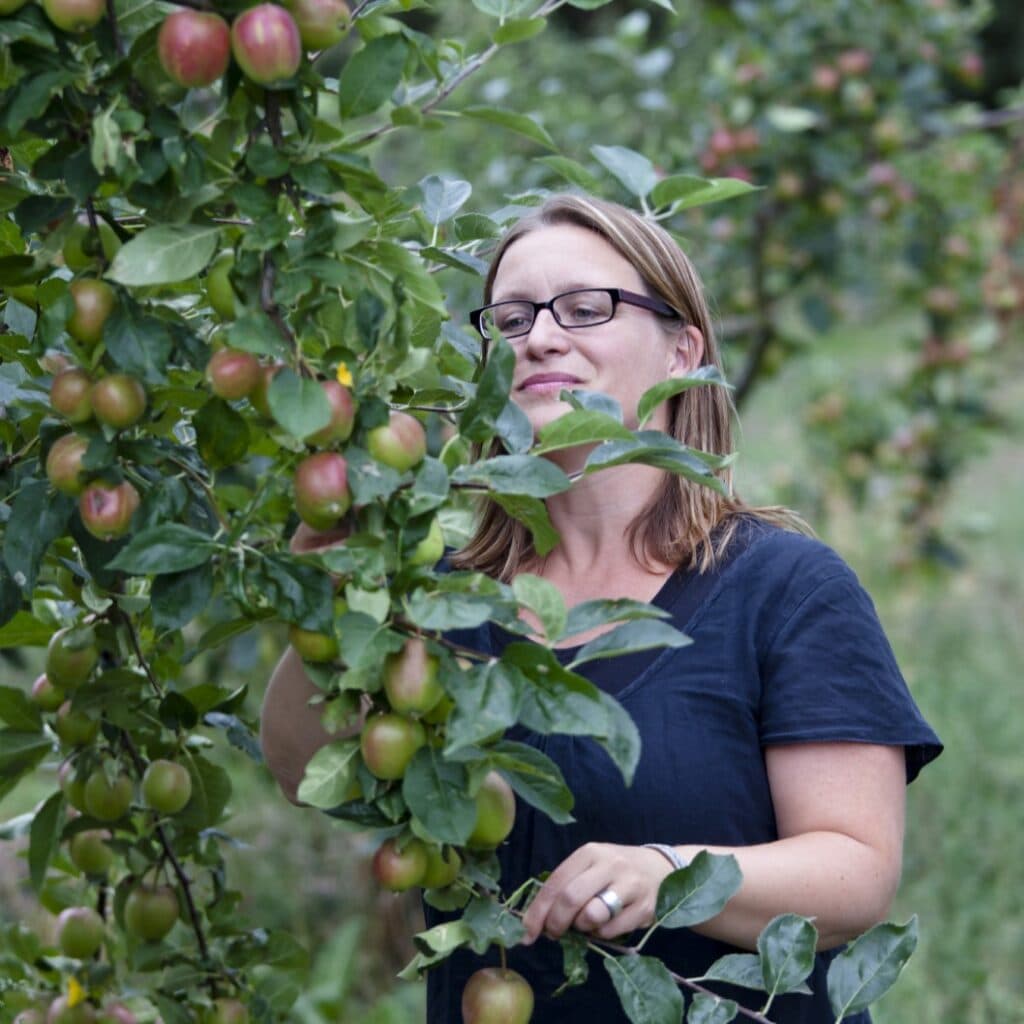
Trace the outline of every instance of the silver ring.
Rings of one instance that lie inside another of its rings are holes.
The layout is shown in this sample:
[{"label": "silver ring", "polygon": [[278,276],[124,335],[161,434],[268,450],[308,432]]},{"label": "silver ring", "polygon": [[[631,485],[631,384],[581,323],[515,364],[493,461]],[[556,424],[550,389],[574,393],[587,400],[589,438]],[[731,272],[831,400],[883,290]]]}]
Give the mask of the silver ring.
[{"label": "silver ring", "polygon": [[625,908],[620,896],[610,887],[596,894],[595,898],[599,900],[605,905],[609,912],[609,920],[613,919]]}]

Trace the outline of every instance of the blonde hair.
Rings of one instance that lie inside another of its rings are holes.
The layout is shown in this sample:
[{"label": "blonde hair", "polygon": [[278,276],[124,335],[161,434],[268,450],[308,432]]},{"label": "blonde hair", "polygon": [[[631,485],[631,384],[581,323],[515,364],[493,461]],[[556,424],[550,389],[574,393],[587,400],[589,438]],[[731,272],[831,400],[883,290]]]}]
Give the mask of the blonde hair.
[{"label": "blonde hair", "polygon": [[[618,204],[584,195],[567,193],[554,195],[514,224],[498,243],[484,286],[484,303],[490,302],[495,278],[507,249],[526,234],[549,226],[572,225],[595,232],[636,268],[652,297],[659,297],[680,312],[685,322],[697,328],[705,338],[702,365],[722,367],[706,297],[698,272],[667,231],[655,223]],[[651,502],[633,519],[626,536],[631,550],[640,563],[692,567],[703,573],[725,554],[743,517],[752,516],[795,531],[811,532],[798,514],[780,507],[750,507],[733,494],[731,467],[718,472],[727,496],[667,471]],[[506,581],[537,560],[529,530],[496,503],[485,498],[473,537],[451,560],[457,568],[472,568]],[[735,409],[727,388],[711,385],[691,388],[668,400],[668,434],[698,450],[724,455],[732,452]]]}]

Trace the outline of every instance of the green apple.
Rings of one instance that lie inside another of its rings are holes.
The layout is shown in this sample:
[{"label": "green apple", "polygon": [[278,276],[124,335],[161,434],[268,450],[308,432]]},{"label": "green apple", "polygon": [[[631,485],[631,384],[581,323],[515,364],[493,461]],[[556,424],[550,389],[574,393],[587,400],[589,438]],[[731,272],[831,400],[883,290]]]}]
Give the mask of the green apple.
[{"label": "green apple", "polygon": [[417,720],[393,713],[383,713],[369,717],[363,728],[360,739],[360,745],[363,758],[369,771],[379,779],[394,780],[402,778],[415,752],[426,743],[426,735],[423,725]]},{"label": "green apple", "polygon": [[289,628],[288,635],[289,643],[304,660],[316,663],[325,663],[334,661],[339,656],[339,646],[335,637],[331,634],[308,630],[293,624]]},{"label": "green apple", "polygon": [[462,864],[461,858],[456,850],[452,847],[429,846],[427,850],[427,863],[425,872],[419,884],[424,888],[442,888],[451,884],[457,876]]},{"label": "green apple", "polygon": [[220,255],[213,263],[209,269],[206,279],[206,292],[209,303],[222,320],[234,320],[236,297],[230,279],[230,273],[234,266],[235,260],[233,253],[228,252]]},{"label": "green apple", "polygon": [[431,522],[426,536],[417,544],[408,560],[408,564],[414,566],[433,566],[440,560],[444,553],[445,542],[439,518],[435,516]]},{"label": "green apple", "polygon": [[58,710],[65,700],[65,695],[63,691],[53,685],[45,674],[38,677],[34,682],[31,689],[30,700],[41,710],[49,712]]},{"label": "green apple", "polygon": [[103,767],[98,767],[90,774],[85,783],[84,796],[86,810],[89,815],[102,821],[114,821],[124,816],[130,807],[134,791],[134,786],[130,776],[122,772],[109,779]]},{"label": "green apple", "polygon": [[85,746],[91,743],[98,733],[99,729],[99,722],[80,710],[72,708],[71,702],[67,699],[58,709],[54,718],[53,727],[63,745],[67,747],[78,747]]},{"label": "green apple", "polygon": [[163,814],[174,814],[182,810],[188,803],[192,794],[192,781],[188,770],[181,764],[165,759],[157,759],[150,763],[144,774],[142,782],[142,795],[147,806]]},{"label": "green apple", "polygon": [[87,345],[94,345],[101,340],[105,324],[116,306],[116,297],[112,288],[102,280],[86,278],[72,281],[69,288],[73,303],[73,312],[66,325],[68,333],[77,340]]},{"label": "green apple", "polygon": [[382,887],[394,891],[404,891],[421,884],[427,869],[428,862],[426,846],[418,839],[410,839],[401,844],[393,838],[384,842],[374,855],[372,868],[375,878]]},{"label": "green apple", "polygon": [[73,864],[87,875],[99,877],[105,875],[113,860],[114,853],[106,843],[111,834],[105,830],[90,830],[76,833],[69,841],[69,855]]},{"label": "green apple", "polygon": [[410,414],[403,412],[391,412],[388,424],[371,429],[367,436],[367,447],[371,455],[378,461],[401,472],[411,469],[423,459],[426,453],[426,434],[420,421]]},{"label": "green apple", "polygon": [[511,832],[515,819],[515,796],[509,784],[495,771],[491,771],[485,777],[475,797],[477,812],[476,822],[467,843],[470,848],[481,849],[491,849],[497,847]]},{"label": "green apple", "polygon": [[93,231],[87,217],[79,217],[69,231],[61,248],[65,264],[72,271],[80,271],[95,268],[99,257],[109,263],[121,247],[121,242],[113,228],[103,219],[97,220],[97,231]]},{"label": "green apple", "polygon": [[125,928],[130,934],[148,941],[160,941],[167,935],[179,917],[179,903],[175,890],[168,886],[156,886],[140,885],[129,893],[124,906],[124,918]]},{"label": "green apple", "polygon": [[89,678],[99,659],[99,652],[93,631],[88,628],[65,628],[55,632],[49,641],[45,663],[45,673],[52,684],[60,689],[71,691],[83,684]]},{"label": "green apple", "polygon": [[57,920],[56,933],[57,944],[65,956],[77,959],[88,959],[94,956],[101,947],[105,931],[104,920],[92,907],[79,906],[68,908],[61,912]]},{"label": "green apple", "polygon": [[438,704],[444,693],[437,679],[438,659],[429,653],[426,642],[421,637],[408,637],[400,651],[390,655],[385,659],[383,684],[386,696],[393,710],[400,713],[422,714],[428,712]]},{"label": "green apple", "polygon": [[474,973],[470,978],[463,991],[461,1006],[463,1024],[528,1024],[532,1015],[534,1004],[534,996],[532,988],[522,975],[508,968],[483,968]]}]

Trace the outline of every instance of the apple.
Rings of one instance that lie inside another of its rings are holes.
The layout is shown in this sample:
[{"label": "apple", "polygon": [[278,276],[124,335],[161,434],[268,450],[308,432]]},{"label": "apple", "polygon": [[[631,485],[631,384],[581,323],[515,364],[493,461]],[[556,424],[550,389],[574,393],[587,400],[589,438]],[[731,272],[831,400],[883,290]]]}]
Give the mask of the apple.
[{"label": "apple", "polygon": [[84,423],[92,418],[93,412],[90,398],[90,394],[93,383],[91,376],[81,368],[69,368],[60,371],[54,376],[50,390],[50,402],[53,409],[74,424]]},{"label": "apple", "polygon": [[64,692],[53,684],[46,675],[42,673],[33,683],[30,696],[32,703],[42,710],[47,712],[56,711],[64,701],[65,697]]},{"label": "apple", "polygon": [[91,1003],[84,1001],[71,1005],[69,996],[63,995],[56,998],[50,1003],[47,1013],[46,1024],[95,1024],[96,1015],[95,1008]]},{"label": "apple", "polygon": [[957,312],[960,302],[957,291],[952,287],[945,285],[935,285],[927,290],[925,294],[925,306],[931,312],[941,316],[951,316]]},{"label": "apple", "polygon": [[129,893],[124,906],[124,920],[126,932],[148,941],[161,941],[172,928],[179,916],[179,902],[175,890],[169,886],[158,886],[140,885]]},{"label": "apple", "polygon": [[65,760],[58,770],[58,783],[61,790],[69,804],[78,811],[85,812],[84,793],[84,781],[78,776],[74,766],[70,760]]},{"label": "apple", "polygon": [[84,525],[91,534],[101,540],[111,540],[125,535],[129,530],[132,517],[140,502],[138,493],[131,483],[125,481],[114,487],[100,483],[90,484],[79,498],[79,511]]},{"label": "apple", "polygon": [[385,659],[383,684],[386,695],[393,710],[400,713],[426,713],[438,704],[444,693],[437,679],[438,658],[428,653],[426,641],[419,637],[407,637],[401,651],[391,654]]},{"label": "apple", "polygon": [[47,16],[54,25],[63,31],[80,32],[97,24],[104,15],[106,8],[105,0],[42,0],[42,5]]},{"label": "apple", "polygon": [[866,74],[871,67],[873,58],[871,52],[862,48],[854,48],[840,53],[836,60],[839,69],[844,75],[859,76]]},{"label": "apple", "polygon": [[270,385],[277,373],[283,368],[284,364],[280,363],[275,363],[262,366],[260,377],[248,397],[251,404],[263,417],[271,417],[271,412],[267,396]]},{"label": "apple", "polygon": [[288,632],[289,643],[304,660],[316,663],[333,662],[339,655],[339,645],[334,635],[304,629],[296,625],[291,625]]},{"label": "apple", "polygon": [[397,839],[392,838],[384,842],[378,849],[373,859],[372,868],[374,876],[382,887],[394,891],[405,891],[420,884],[426,872],[428,860],[426,846],[418,839],[410,839],[400,846]]},{"label": "apple", "polygon": [[377,778],[385,780],[396,780],[403,777],[409,763],[416,752],[426,741],[426,734],[423,725],[417,720],[393,713],[380,713],[369,718],[363,728],[360,739],[360,746],[363,758],[369,771]]},{"label": "apple", "polygon": [[187,806],[192,794],[192,781],[188,770],[181,764],[165,759],[158,759],[151,762],[145,771],[142,782],[142,795],[147,806],[163,814],[175,814]]},{"label": "apple", "polygon": [[[12,1024],[45,1024],[46,1019],[46,1015],[44,1011],[37,1007],[29,1007],[19,1012],[13,1019]],[[11,13],[4,10],[2,3],[0,3],[0,13]]]},{"label": "apple", "polygon": [[104,921],[97,911],[90,907],[78,906],[64,909],[58,917],[56,928],[56,939],[59,947],[65,956],[77,959],[89,959],[101,948],[105,930]]},{"label": "apple", "polygon": [[235,400],[248,396],[259,383],[262,375],[262,368],[257,358],[250,353],[226,347],[214,352],[207,365],[206,377],[214,394],[226,400]]},{"label": "apple", "polygon": [[346,460],[339,454],[331,452],[321,452],[302,459],[296,470],[294,480],[296,511],[303,522],[317,530],[327,530],[335,526],[348,510],[351,504],[351,494],[348,487]]},{"label": "apple", "polygon": [[401,472],[410,469],[421,461],[426,453],[426,436],[422,424],[412,415],[402,412],[391,412],[388,424],[371,429],[367,437],[367,446],[370,453],[376,460]]},{"label": "apple", "polygon": [[132,779],[126,774],[120,771],[111,781],[103,768],[99,767],[93,770],[85,782],[84,797],[86,812],[91,816],[105,822],[114,821],[124,816],[131,805],[134,789]]},{"label": "apple", "polygon": [[408,564],[412,566],[433,566],[440,560],[444,553],[445,543],[442,528],[439,518],[435,517],[431,522],[426,535],[417,545],[408,559]]},{"label": "apple", "polygon": [[112,288],[103,281],[91,277],[72,281],[68,288],[73,301],[73,312],[65,327],[71,336],[84,344],[93,345],[101,340],[105,324],[116,304],[116,297]]},{"label": "apple", "polygon": [[49,642],[45,662],[45,674],[56,687],[65,690],[74,690],[88,679],[99,660],[99,651],[91,628],[64,628],[54,633]]},{"label": "apple", "polygon": [[21,8],[29,0],[0,0],[0,16],[6,16],[15,12]]},{"label": "apple", "polygon": [[236,61],[249,79],[263,85],[270,85],[288,80],[298,71],[302,57],[302,42],[296,22],[286,9],[275,4],[264,3],[248,9],[236,18],[231,29],[232,51]]},{"label": "apple", "polygon": [[524,977],[514,970],[494,967],[480,969],[470,977],[463,991],[461,1006],[463,1024],[528,1024],[532,1015],[534,1004],[533,990]]},{"label": "apple", "polygon": [[90,443],[84,438],[72,433],[62,436],[55,441],[48,452],[45,464],[45,469],[47,477],[56,490],[68,495],[77,496],[83,492],[86,486],[87,472],[84,468],[83,461]]},{"label": "apple", "polygon": [[65,266],[76,272],[95,268],[98,259],[102,258],[106,262],[111,261],[121,247],[121,242],[113,228],[105,220],[99,219],[95,232],[87,217],[82,216],[76,219],[65,238],[62,251]]},{"label": "apple", "polygon": [[210,267],[206,279],[206,292],[209,303],[222,320],[234,320],[236,298],[229,276],[235,262],[234,254],[230,252],[220,254]]},{"label": "apple", "polygon": [[783,171],[778,176],[775,183],[775,189],[778,196],[783,199],[790,200],[798,198],[804,192],[804,183],[801,176],[791,171]]},{"label": "apple", "polygon": [[811,87],[813,91],[821,95],[833,95],[837,90],[841,82],[841,75],[837,68],[830,65],[819,65],[813,68],[811,75]]},{"label": "apple", "polygon": [[105,830],[89,830],[74,834],[69,842],[69,855],[73,864],[87,875],[99,877],[106,874],[113,860],[113,852],[106,842],[110,837],[110,833]]},{"label": "apple", "polygon": [[140,420],[146,409],[147,402],[145,389],[137,378],[128,374],[113,373],[95,382],[90,395],[93,412],[97,420],[116,429],[124,429],[134,424]]},{"label": "apple", "polygon": [[96,1024],[137,1024],[137,1016],[122,1003],[118,1002],[104,1004],[97,1017]]},{"label": "apple", "polygon": [[495,771],[491,771],[485,777],[475,797],[477,812],[476,822],[467,843],[470,848],[489,849],[498,846],[511,832],[515,818],[515,796],[509,784]]},{"label": "apple", "polygon": [[[78,747],[88,745],[97,735],[99,728],[99,723],[84,712],[72,708],[70,701],[65,701],[57,711],[53,725],[54,729],[62,743],[68,747]],[[78,805],[69,796],[69,800],[74,806]],[[84,784],[81,799],[84,804]]]},{"label": "apple", "polygon": [[249,1011],[246,1005],[237,998],[220,997],[215,999],[212,1006],[203,1017],[203,1024],[248,1024],[250,1017]]},{"label": "apple", "polygon": [[331,417],[326,426],[305,438],[306,443],[317,446],[324,446],[348,440],[353,430],[355,414],[355,406],[350,391],[336,380],[328,380],[321,383],[331,409]]},{"label": "apple", "polygon": [[296,22],[303,47],[308,50],[320,51],[334,45],[343,38],[350,24],[350,9],[345,0],[286,0],[286,6]]},{"label": "apple", "polygon": [[456,850],[452,847],[443,847],[432,846],[427,848],[427,862],[426,869],[419,884],[424,888],[442,888],[451,884],[457,876],[462,864],[461,858]]},{"label": "apple", "polygon": [[182,8],[168,15],[162,24],[157,39],[158,58],[163,69],[173,81],[186,88],[208,86],[225,74],[230,60],[230,31],[226,21],[217,14]]}]

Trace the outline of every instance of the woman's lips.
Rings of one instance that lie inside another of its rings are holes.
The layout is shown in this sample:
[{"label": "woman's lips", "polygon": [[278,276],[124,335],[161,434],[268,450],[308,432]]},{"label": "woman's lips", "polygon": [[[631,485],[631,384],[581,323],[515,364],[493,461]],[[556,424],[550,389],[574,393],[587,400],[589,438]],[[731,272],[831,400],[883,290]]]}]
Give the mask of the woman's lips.
[{"label": "woman's lips", "polygon": [[579,379],[567,374],[546,373],[533,375],[525,379],[519,386],[518,390],[525,392],[559,392],[565,388],[572,388],[580,383]]}]

